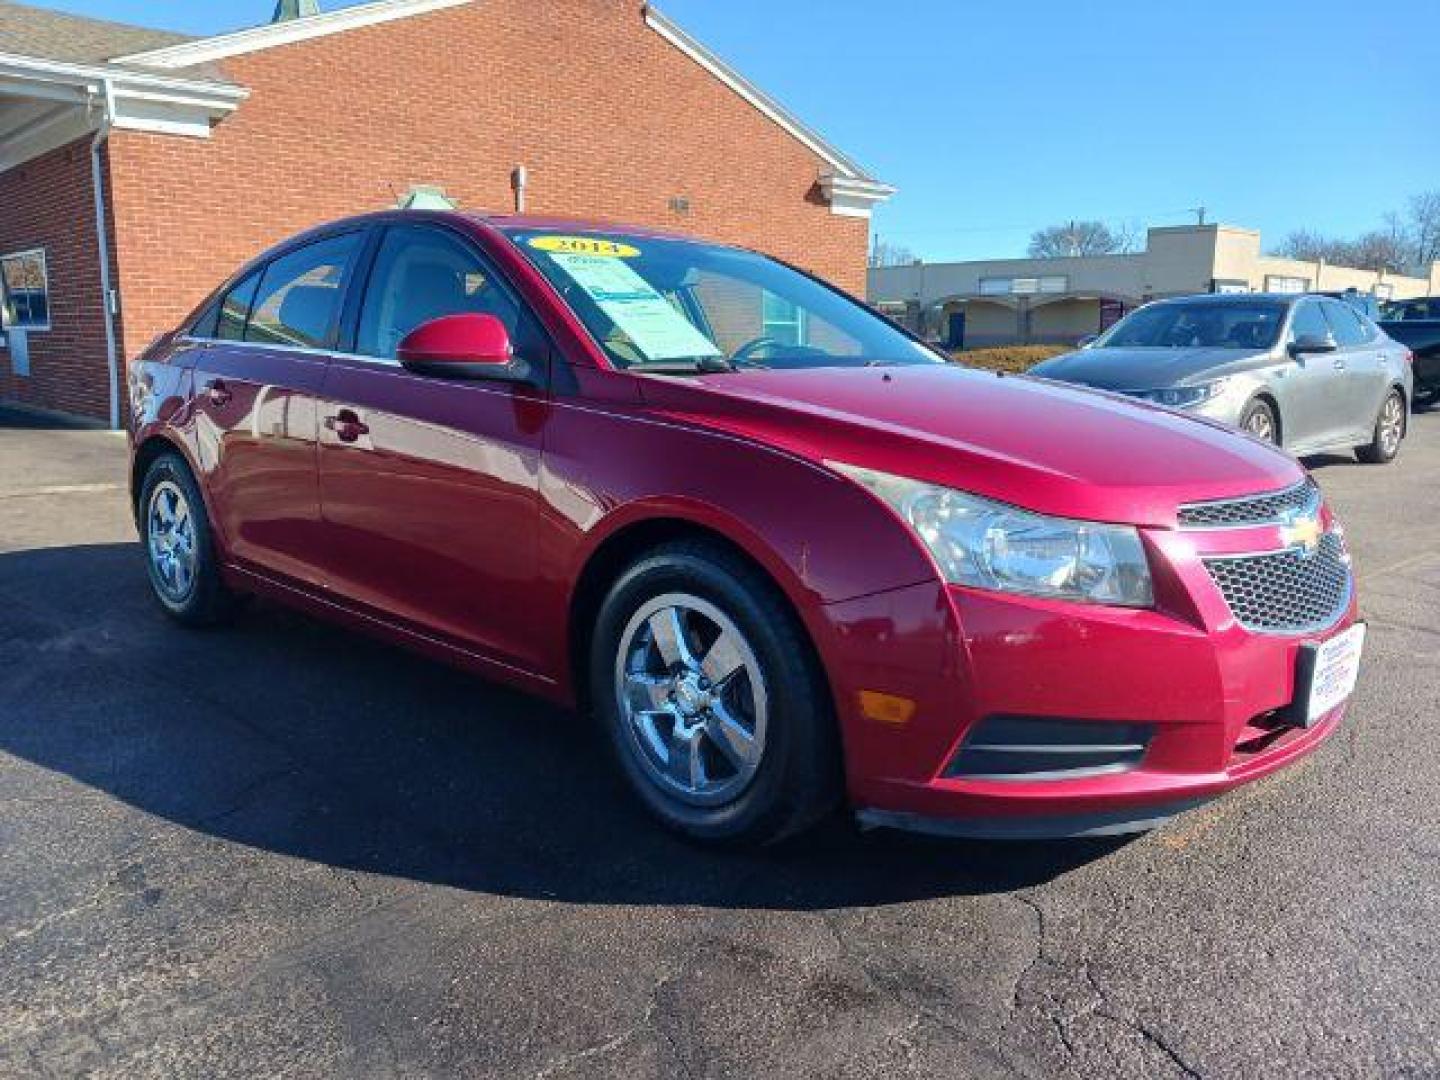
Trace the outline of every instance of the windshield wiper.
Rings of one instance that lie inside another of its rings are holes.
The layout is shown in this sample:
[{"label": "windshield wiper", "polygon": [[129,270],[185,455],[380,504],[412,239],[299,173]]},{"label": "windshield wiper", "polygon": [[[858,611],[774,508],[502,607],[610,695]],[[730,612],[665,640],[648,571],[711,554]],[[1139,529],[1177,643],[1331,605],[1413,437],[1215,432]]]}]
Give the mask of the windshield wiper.
[{"label": "windshield wiper", "polygon": [[629,365],[628,370],[656,374],[676,374],[685,375],[735,372],[737,368],[721,355],[711,357],[699,357],[692,360],[674,360],[641,362]]}]

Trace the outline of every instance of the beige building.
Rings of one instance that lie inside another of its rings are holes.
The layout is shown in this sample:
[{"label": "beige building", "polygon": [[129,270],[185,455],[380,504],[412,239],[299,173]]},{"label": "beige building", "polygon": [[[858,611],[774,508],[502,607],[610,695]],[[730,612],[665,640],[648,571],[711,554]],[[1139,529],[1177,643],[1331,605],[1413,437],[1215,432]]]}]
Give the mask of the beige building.
[{"label": "beige building", "polygon": [[873,268],[869,273],[868,292],[870,303],[912,329],[953,346],[977,347],[1017,343],[1071,343],[1101,330],[1138,305],[1160,297],[1211,292],[1287,292],[1355,290],[1388,300],[1440,294],[1440,262],[1431,266],[1428,279],[1264,256],[1259,232],[1220,224],[1149,229],[1144,251],[1128,254],[1041,259],[999,260]]}]

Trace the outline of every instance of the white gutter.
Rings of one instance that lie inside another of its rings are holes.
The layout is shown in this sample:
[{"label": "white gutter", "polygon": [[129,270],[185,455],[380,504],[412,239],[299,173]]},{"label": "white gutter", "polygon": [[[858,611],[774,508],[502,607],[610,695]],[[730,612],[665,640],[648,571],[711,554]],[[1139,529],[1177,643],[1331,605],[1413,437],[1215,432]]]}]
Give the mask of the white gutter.
[{"label": "white gutter", "polygon": [[109,422],[111,430],[120,428],[120,406],[119,361],[112,306],[112,286],[101,152],[109,137],[115,113],[114,87],[112,81],[107,78],[102,81],[103,95],[103,114],[91,146],[92,181],[102,295],[102,309],[106,341],[109,385]]}]

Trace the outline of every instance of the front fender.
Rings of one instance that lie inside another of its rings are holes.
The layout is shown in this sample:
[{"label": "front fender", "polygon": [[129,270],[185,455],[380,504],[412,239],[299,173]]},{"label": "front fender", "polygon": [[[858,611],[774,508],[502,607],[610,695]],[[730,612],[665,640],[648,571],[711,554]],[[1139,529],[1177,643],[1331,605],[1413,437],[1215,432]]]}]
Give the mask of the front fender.
[{"label": "front fender", "polygon": [[[680,523],[723,536],[769,574],[799,614],[824,658],[828,655],[835,631],[826,606],[939,578],[930,557],[888,507],[858,485],[809,460],[750,440],[666,420],[601,410],[561,408],[548,434],[539,488],[544,517],[542,562],[553,567],[555,618],[568,618],[579,582],[602,547],[622,533],[650,523]],[[555,674],[568,674],[568,650],[555,651]]]}]

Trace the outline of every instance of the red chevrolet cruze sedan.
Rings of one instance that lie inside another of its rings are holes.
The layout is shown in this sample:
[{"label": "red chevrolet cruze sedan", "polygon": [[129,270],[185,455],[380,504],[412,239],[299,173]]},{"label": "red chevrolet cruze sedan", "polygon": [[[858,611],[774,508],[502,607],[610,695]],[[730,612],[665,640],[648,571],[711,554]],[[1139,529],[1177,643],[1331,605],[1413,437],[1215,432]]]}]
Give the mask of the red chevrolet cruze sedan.
[{"label": "red chevrolet cruze sedan", "polygon": [[1284,453],[1207,422],[1095,391],[963,369],[824,282],[755,253],[659,233],[540,219],[400,211],[339,222],[296,237],[247,265],[132,369],[134,503],[155,596],[181,622],[212,623],[239,593],[263,593],[597,715],[632,788],[661,822],[697,840],[756,843],[793,835],[846,799],[863,822],[965,836],[1037,837],[1135,832],[1297,759],[1335,730],[1355,683],[1363,640],[1344,535],[1306,472]]}]

